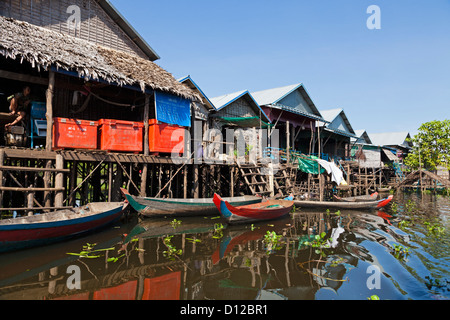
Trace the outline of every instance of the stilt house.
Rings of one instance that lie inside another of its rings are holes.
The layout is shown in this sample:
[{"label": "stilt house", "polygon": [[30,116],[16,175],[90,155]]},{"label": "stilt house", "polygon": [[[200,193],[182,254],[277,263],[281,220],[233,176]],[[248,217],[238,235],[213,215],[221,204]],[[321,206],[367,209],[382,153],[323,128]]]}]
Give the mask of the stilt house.
[{"label": "stilt house", "polygon": [[317,152],[314,148],[315,145],[314,140],[317,136],[316,127],[316,121],[324,121],[323,117],[315,105],[303,84],[296,84],[288,86],[255,92],[251,93],[257,102],[267,115],[274,126],[274,129],[278,129],[280,134],[280,147],[284,149],[296,150],[306,154]]},{"label": "stilt house", "polygon": [[[15,192],[36,193],[34,200],[44,197],[39,207],[61,208],[63,204],[73,205],[77,196],[85,201],[112,199],[122,199],[118,190],[122,180],[112,181],[119,176],[126,175],[134,192],[145,194],[147,186],[146,169],[142,173],[141,189],[134,183],[133,174],[141,170],[137,164],[160,163],[160,159],[151,158],[150,154],[184,153],[185,129],[191,126],[191,101],[202,101],[202,96],[188,86],[179,82],[168,72],[153,62],[159,58],[155,52],[108,1],[80,0],[69,1],[1,0],[0,6],[0,127],[3,135],[3,127],[15,119],[9,115],[9,97],[19,92],[26,86],[31,88],[31,100],[21,134],[27,142],[19,146],[0,141],[6,147],[0,150],[0,165],[9,164],[8,170],[0,169],[0,205],[5,191],[12,200]],[[31,175],[11,177],[10,171],[18,171],[11,166],[21,162],[23,172],[23,164],[31,164],[24,159],[32,159],[33,172],[42,171],[45,175],[33,175],[35,181],[30,181]],[[95,175],[95,182],[109,184],[105,188],[101,186],[77,187],[79,171],[83,181]],[[55,192],[55,205],[50,205],[49,196]],[[109,171],[109,178],[100,179],[100,173]],[[41,178],[45,187],[35,188]],[[41,148],[31,153],[28,148]],[[111,162],[118,165],[107,167]]]},{"label": "stilt house", "polygon": [[356,138],[356,134],[348,118],[343,109],[333,109],[329,110],[323,110],[321,113],[326,121],[330,122],[323,127],[321,134],[322,153],[324,154],[326,159],[331,158],[335,160],[346,159],[350,158],[351,148],[351,138]]}]

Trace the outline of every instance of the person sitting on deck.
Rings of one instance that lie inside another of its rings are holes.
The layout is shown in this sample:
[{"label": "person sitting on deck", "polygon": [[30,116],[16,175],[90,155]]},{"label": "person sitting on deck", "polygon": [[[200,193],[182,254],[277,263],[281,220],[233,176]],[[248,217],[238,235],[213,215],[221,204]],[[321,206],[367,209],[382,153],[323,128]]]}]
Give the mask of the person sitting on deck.
[{"label": "person sitting on deck", "polygon": [[11,111],[10,116],[18,115],[18,117],[11,123],[5,125],[5,129],[16,125],[26,118],[28,106],[29,106],[31,102],[31,98],[30,96],[31,90],[29,86],[24,87],[22,92],[18,93],[11,97],[7,100],[10,100],[10,106],[9,110]]}]

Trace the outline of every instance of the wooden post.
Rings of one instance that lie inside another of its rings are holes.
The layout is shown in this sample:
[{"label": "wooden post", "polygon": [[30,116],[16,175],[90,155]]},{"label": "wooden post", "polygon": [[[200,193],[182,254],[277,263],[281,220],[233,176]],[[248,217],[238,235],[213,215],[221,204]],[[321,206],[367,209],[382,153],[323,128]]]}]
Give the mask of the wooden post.
[{"label": "wooden post", "polygon": [[[150,101],[150,97],[147,93],[145,96],[144,115],[143,114],[144,127],[144,155],[147,156],[149,155],[149,115]],[[146,162],[143,166],[141,177],[141,185],[140,196],[145,197],[147,193],[147,185],[148,169],[148,165]]]},{"label": "wooden post", "polygon": [[[59,171],[56,175],[55,184],[55,188],[59,189],[60,188],[64,188],[64,173]],[[64,197],[64,192],[62,191],[57,191],[55,197],[55,207],[63,207]],[[64,159],[62,155],[58,154],[56,156],[56,169],[64,169]]]},{"label": "wooden post", "polygon": [[[46,171],[44,174],[44,188],[51,188],[51,172]],[[47,191],[45,192],[44,193],[44,206],[47,207],[51,207],[51,202],[52,204],[51,197],[51,192]],[[50,159],[46,164],[46,169],[51,169],[52,167],[52,162]]]},{"label": "wooden post", "polygon": [[163,168],[162,164],[159,164],[159,168],[158,181],[158,192],[161,192],[162,184],[162,180]]},{"label": "wooden post", "polygon": [[[323,201],[324,197],[324,190],[323,177],[321,173],[320,172],[320,166],[318,162],[319,176],[319,200],[322,201]],[[322,151],[322,140],[320,132],[320,126],[318,126],[318,150],[319,154],[318,158],[321,159],[322,159],[321,155]]]},{"label": "wooden post", "polygon": [[366,166],[365,169],[365,192],[367,196],[369,194],[368,185],[368,171]]},{"label": "wooden post", "polygon": [[290,124],[288,120],[286,123],[286,152],[287,162],[289,165],[290,159]]},{"label": "wooden post", "polygon": [[[34,205],[34,192],[31,191],[27,192],[27,208],[32,210],[28,211],[28,216],[33,216],[34,213],[32,209],[33,209]],[[29,188],[31,189],[35,186],[32,185],[31,184]]]},{"label": "wooden post", "polygon": [[49,81],[48,88],[46,94],[46,111],[47,127],[46,146],[46,150],[51,152],[52,148],[52,139],[53,133],[52,135],[53,125],[53,100],[55,81],[55,74],[54,72],[50,70],[49,73]]},{"label": "wooden post", "polygon": [[141,197],[145,197],[147,193],[147,184],[148,168],[148,164],[144,164],[142,168],[141,177],[141,182],[140,195]]},{"label": "wooden post", "polygon": [[149,155],[149,115],[150,101],[150,97],[147,93],[145,96],[144,115],[143,114],[144,127],[144,155],[147,156]]},{"label": "wooden post", "polygon": [[[2,148],[2,150],[0,150],[0,165],[3,166],[4,164],[5,152]],[[0,170],[0,188],[3,187],[3,170]],[[0,191],[0,207],[3,208],[3,191]]]},{"label": "wooden post", "polygon": [[194,198],[197,199],[199,198],[200,189],[199,188],[199,166],[198,164],[194,164],[193,167],[194,183],[193,187],[194,191]]},{"label": "wooden post", "polygon": [[234,197],[234,178],[235,168],[234,166],[230,166],[230,197]]},{"label": "wooden post", "polygon": [[108,166],[108,202],[112,202],[113,186],[113,164],[111,161]]},{"label": "wooden post", "polygon": [[188,183],[188,168],[186,165],[184,169],[183,186],[183,191],[184,199],[187,199],[188,197],[188,187],[187,189]]}]

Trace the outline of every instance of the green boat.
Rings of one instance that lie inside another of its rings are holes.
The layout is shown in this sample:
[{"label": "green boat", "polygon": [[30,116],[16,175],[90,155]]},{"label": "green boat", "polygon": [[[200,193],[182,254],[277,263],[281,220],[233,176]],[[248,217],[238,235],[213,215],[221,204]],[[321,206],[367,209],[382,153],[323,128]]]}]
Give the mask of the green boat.
[{"label": "green boat", "polygon": [[[208,216],[221,215],[214,203],[212,198],[192,199],[176,199],[140,197],[131,195],[126,189],[120,189],[132,207],[141,215],[147,217],[170,216]],[[262,198],[254,196],[242,196],[238,197],[223,198],[234,206],[241,206],[259,203],[262,202]]]}]

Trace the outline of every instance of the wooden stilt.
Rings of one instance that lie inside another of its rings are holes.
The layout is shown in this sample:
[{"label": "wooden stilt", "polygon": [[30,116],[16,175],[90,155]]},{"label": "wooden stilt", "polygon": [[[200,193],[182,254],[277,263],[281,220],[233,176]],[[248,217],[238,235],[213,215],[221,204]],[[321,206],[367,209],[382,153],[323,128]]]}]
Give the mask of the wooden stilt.
[{"label": "wooden stilt", "polygon": [[[29,191],[27,194],[27,208],[29,209],[33,209],[34,205],[34,195],[35,195],[33,191]],[[33,216],[34,212],[31,210],[32,211],[28,211],[28,216]],[[30,185],[29,189],[31,190],[34,186],[32,185]]]},{"label": "wooden stilt", "polygon": [[[64,191],[64,173],[60,172],[59,171],[56,175],[55,182],[55,188],[58,189],[63,189]],[[63,205],[64,199],[64,195],[63,191],[57,191],[56,195],[55,196],[55,207],[62,207]],[[56,156],[56,169],[64,169],[64,159],[62,155],[58,154]]]},{"label": "wooden stilt", "polygon": [[113,183],[113,163],[109,163],[108,168],[108,201],[111,202],[112,202]]},{"label": "wooden stilt", "polygon": [[187,199],[188,197],[188,169],[187,165],[184,169],[183,184],[183,193],[184,199]]},{"label": "wooden stilt", "polygon": [[[4,164],[5,155],[5,151],[4,150],[0,150],[0,165],[3,166]],[[3,174],[3,170],[1,168],[0,171],[0,188],[2,188],[4,184],[3,179],[4,178]],[[3,191],[0,191],[0,207],[3,208]]]},{"label": "wooden stilt", "polygon": [[52,142],[53,120],[53,100],[55,81],[55,74],[54,72],[50,70],[49,73],[49,81],[48,88],[46,94],[46,111],[47,127],[46,146],[46,150],[51,152],[52,148]]},{"label": "wooden stilt", "polygon": [[140,195],[141,197],[145,197],[147,193],[147,183],[148,169],[148,165],[146,164],[144,164],[142,169],[141,178],[141,186]]},{"label": "wooden stilt", "polygon": [[194,164],[193,168],[194,182],[193,186],[194,194],[194,198],[197,199],[199,198],[200,189],[199,186],[199,165],[195,164]]}]

